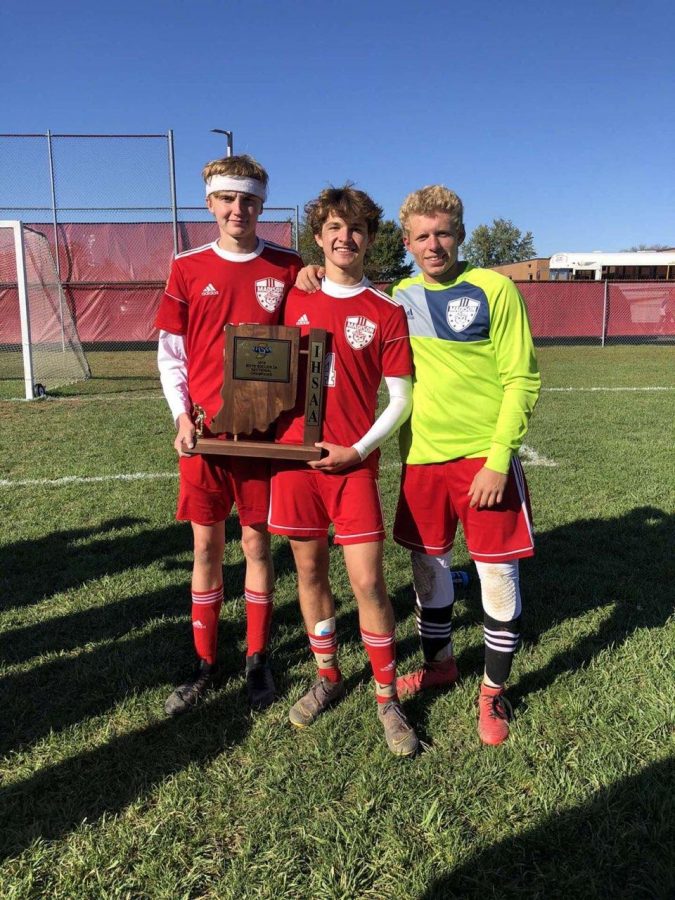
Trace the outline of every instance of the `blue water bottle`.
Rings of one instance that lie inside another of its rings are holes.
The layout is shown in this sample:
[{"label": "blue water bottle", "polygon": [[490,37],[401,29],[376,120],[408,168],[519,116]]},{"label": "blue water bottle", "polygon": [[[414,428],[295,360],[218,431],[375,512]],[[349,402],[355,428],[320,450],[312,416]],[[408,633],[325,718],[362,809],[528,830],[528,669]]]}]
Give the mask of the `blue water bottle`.
[{"label": "blue water bottle", "polygon": [[470,580],[469,572],[462,570],[451,570],[451,575],[454,587],[464,589],[468,587]]}]

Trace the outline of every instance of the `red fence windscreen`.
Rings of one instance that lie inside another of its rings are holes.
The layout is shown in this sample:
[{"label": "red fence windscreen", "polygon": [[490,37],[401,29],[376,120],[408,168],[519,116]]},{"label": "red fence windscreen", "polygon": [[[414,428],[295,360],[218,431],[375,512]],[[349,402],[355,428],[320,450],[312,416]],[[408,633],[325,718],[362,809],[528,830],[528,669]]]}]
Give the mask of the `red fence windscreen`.
[{"label": "red fence windscreen", "polygon": [[[155,341],[157,337],[153,322],[163,291],[174,249],[172,223],[68,223],[58,225],[60,276],[81,342],[91,344],[124,344]],[[0,344],[16,345],[21,342],[18,295],[15,281],[0,283]],[[195,248],[211,242],[219,236],[217,226],[212,222],[180,222],[178,228],[179,251]],[[292,246],[292,222],[258,222],[258,233],[262,238],[284,246]],[[55,256],[55,245],[52,227],[42,224],[26,226],[45,236]],[[0,260],[0,271],[5,273],[13,271],[14,261],[11,247],[12,259]],[[61,325],[55,320],[53,326],[40,329],[46,334],[58,333]]]},{"label": "red fence windscreen", "polygon": [[[158,223],[71,223],[58,225],[60,276],[81,342],[88,344],[111,344],[115,346],[154,342],[157,336],[153,324],[173,253],[173,229],[171,223]],[[527,282],[516,282],[525,299],[535,342],[675,340],[675,284],[664,282]],[[0,345],[20,344],[20,325],[16,284],[5,280],[0,286]],[[217,238],[217,226],[212,222],[179,222],[179,247],[181,251],[206,244]],[[292,246],[292,222],[258,222],[260,236],[280,245]],[[29,226],[45,235],[54,253],[54,238],[50,225]],[[12,271],[10,261],[0,259],[0,273]]]}]

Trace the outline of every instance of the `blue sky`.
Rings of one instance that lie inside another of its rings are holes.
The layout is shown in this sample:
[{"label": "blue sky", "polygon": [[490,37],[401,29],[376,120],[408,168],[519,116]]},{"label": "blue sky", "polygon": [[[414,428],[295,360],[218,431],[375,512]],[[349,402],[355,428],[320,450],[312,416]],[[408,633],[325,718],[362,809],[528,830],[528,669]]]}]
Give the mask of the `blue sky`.
[{"label": "blue sky", "polygon": [[[112,5],[54,0],[4,0],[0,9],[2,98],[1,132],[125,133],[174,131],[179,204],[202,203],[200,171],[204,162],[224,153],[224,140],[210,133],[215,126],[234,131],[235,152],[248,152],[259,158],[271,173],[270,205],[301,206],[327,184],[353,180],[383,205],[387,217],[394,217],[406,192],[437,181],[455,189],[465,201],[467,231],[496,217],[510,218],[521,230],[532,230],[539,255],[566,250],[617,250],[638,243],[675,243],[675,14],[672,2],[526,2],[470,4],[363,0],[326,4],[297,0],[117,0]],[[0,171],[0,204],[13,174]]]}]

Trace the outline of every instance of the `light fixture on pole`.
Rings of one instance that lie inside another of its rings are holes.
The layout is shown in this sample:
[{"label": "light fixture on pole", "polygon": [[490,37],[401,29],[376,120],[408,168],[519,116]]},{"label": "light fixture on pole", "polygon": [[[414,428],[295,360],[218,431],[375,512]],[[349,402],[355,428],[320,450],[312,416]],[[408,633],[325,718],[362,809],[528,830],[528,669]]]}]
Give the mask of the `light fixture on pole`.
[{"label": "light fixture on pole", "polygon": [[227,143],[226,156],[230,158],[233,154],[233,132],[228,130],[216,129],[211,129],[212,133],[216,133],[225,135],[227,139]]}]

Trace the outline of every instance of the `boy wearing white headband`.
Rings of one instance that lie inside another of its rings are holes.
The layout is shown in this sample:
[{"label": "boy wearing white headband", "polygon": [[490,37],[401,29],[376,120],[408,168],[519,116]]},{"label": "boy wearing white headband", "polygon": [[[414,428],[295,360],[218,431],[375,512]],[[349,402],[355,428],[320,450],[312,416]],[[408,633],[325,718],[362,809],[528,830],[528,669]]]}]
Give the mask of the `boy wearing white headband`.
[{"label": "boy wearing white headband", "polygon": [[203,170],[207,206],[217,222],[220,236],[214,242],[175,256],[155,324],[160,329],[158,361],[162,386],[178,430],[174,445],[179,457],[180,485],[176,518],[192,524],[194,543],[192,582],[192,626],[198,666],[190,678],[173,691],[165,704],[167,714],[176,715],[193,709],[211,686],[216,662],[219,612],[223,601],[222,560],[225,542],[224,522],[236,502],[242,531],[242,545],[245,561],[245,591],[247,630],[246,682],[250,706],[261,710],[273,702],[275,689],[267,657],[267,645],[272,612],[274,576],[266,523],[269,503],[269,463],[265,460],[184,454],[195,442],[194,412],[197,406],[204,410],[207,424],[220,409],[223,372],[224,325],[248,323],[271,325],[279,323],[282,304],[302,264],[298,253],[257,238],[256,225],[267,196],[268,174],[251,156],[241,155],[210,161]]}]

